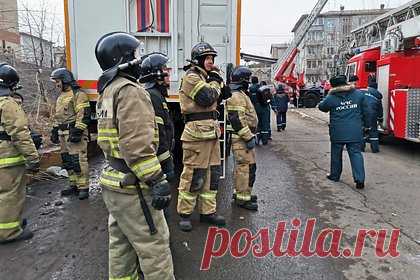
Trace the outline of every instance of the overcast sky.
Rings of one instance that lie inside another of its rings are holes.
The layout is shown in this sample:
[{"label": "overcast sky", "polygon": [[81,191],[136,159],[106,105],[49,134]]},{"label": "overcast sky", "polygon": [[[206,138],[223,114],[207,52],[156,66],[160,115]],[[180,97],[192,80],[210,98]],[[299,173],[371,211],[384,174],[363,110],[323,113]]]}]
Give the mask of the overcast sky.
[{"label": "overcast sky", "polygon": [[[271,43],[280,43],[289,41],[292,37],[291,29],[302,14],[310,12],[318,0],[247,0],[242,0],[243,5],[242,18],[242,26],[241,47],[243,52],[247,52],[259,55],[269,55]],[[325,7],[323,11],[334,10],[339,10],[340,5],[344,5],[346,9],[358,9],[379,8],[381,3],[388,7],[396,7],[405,3],[409,2],[409,0],[330,0]],[[55,14],[62,22],[63,12],[63,0],[44,0],[50,7],[48,11]],[[39,4],[40,0],[18,0],[27,3],[36,9]],[[109,1],[121,1],[119,0],[103,0],[104,2]],[[88,0],[79,0],[82,1],[90,1]]]}]

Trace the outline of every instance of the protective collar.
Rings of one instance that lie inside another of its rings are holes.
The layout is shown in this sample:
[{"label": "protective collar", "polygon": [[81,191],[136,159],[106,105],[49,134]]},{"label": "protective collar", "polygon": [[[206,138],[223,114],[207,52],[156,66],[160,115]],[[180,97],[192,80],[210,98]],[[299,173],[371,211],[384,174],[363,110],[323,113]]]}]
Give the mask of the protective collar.
[{"label": "protective collar", "polygon": [[9,96],[11,96],[11,92],[12,93],[10,89],[8,88],[0,87],[0,97]]},{"label": "protective collar", "polygon": [[168,97],[168,88],[166,86],[159,84],[154,81],[152,82],[148,82],[144,84],[144,88],[147,90],[151,89],[155,89],[159,91],[164,97]]}]

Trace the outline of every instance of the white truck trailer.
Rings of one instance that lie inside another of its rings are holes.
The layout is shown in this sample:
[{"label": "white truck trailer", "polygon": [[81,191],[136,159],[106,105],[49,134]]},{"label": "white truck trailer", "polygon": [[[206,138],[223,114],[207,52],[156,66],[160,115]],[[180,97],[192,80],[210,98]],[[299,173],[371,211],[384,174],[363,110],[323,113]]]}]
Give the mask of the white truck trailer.
[{"label": "white truck trailer", "polygon": [[240,16],[236,17],[238,9],[240,11],[240,0],[87,0],[64,0],[65,14],[67,67],[72,71],[82,87],[89,91],[93,101],[97,95],[96,88],[96,81],[102,72],[96,60],[94,51],[97,40],[106,33],[117,31],[129,32],[141,41],[141,49],[144,54],[155,51],[164,53],[170,58],[169,65],[171,69],[170,77],[171,81],[171,95],[176,100],[175,96],[186,59],[190,58],[191,47],[202,40],[214,46],[218,52],[216,63],[225,74],[228,63],[239,63],[239,52],[238,35],[240,31],[236,22],[240,21]]},{"label": "white truck trailer", "polygon": [[[203,41],[210,43],[219,52],[215,62],[226,75],[229,64],[238,65],[240,57],[240,22],[241,0],[64,0],[65,25],[66,33],[66,49],[67,67],[72,71],[79,83],[89,94],[90,99],[94,104],[98,96],[97,89],[97,80],[102,72],[96,60],[94,51],[96,43],[100,37],[109,32],[120,31],[128,32],[140,40],[142,55],[152,52],[162,52],[169,57],[170,78],[171,84],[168,102],[175,125],[175,138],[179,140],[183,127],[183,122],[180,114],[179,99],[177,92],[180,80],[183,74],[183,67],[190,56],[191,48],[197,43]],[[223,167],[225,167],[226,135],[225,130],[221,142]],[[181,145],[178,140],[173,153],[177,156],[181,155]],[[224,127],[224,118],[220,124]]]}]

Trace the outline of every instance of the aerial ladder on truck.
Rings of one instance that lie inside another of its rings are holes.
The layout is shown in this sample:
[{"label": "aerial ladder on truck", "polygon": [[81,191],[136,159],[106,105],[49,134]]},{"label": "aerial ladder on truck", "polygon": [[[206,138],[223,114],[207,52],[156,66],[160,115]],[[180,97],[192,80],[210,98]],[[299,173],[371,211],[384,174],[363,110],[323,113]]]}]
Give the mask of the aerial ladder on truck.
[{"label": "aerial ladder on truck", "polygon": [[351,35],[353,40],[351,52],[354,56],[347,62],[347,76],[357,75],[359,79],[356,85],[357,88],[367,88],[369,78],[374,75],[378,83],[378,89],[383,95],[384,120],[380,125],[380,130],[385,134],[390,134],[397,138],[404,139],[415,142],[420,142],[420,76],[416,73],[420,66],[420,0],[414,0],[395,9],[352,31]]},{"label": "aerial ladder on truck", "polygon": [[[319,0],[314,7],[295,36],[294,40],[286,50],[282,56],[273,67],[272,71],[272,75],[277,82],[283,83],[293,88],[294,96],[301,100],[302,104],[306,107],[315,107],[320,100],[321,92],[319,88],[315,88],[305,89],[304,77],[304,73],[299,73],[297,78],[293,73],[296,65],[294,61],[299,52],[299,46],[302,42],[312,25],[320,14],[328,0]],[[297,100],[295,105],[299,105],[299,100]]]}]

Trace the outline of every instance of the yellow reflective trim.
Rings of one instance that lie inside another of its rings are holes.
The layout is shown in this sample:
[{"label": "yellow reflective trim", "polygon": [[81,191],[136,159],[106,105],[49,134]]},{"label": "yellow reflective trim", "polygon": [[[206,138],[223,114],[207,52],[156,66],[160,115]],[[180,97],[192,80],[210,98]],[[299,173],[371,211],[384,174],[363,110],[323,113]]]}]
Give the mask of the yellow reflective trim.
[{"label": "yellow reflective trim", "polygon": [[229,124],[226,126],[226,130],[229,131],[234,131],[233,127]]},{"label": "yellow reflective trim", "polygon": [[155,122],[158,124],[164,125],[164,121],[163,118],[156,116],[155,117]]},{"label": "yellow reflective trim", "polygon": [[17,164],[24,163],[25,161],[24,157],[21,155],[18,156],[5,158],[0,158],[0,165],[4,165]]},{"label": "yellow reflective trim", "polygon": [[159,162],[162,162],[166,160],[171,157],[171,155],[169,151],[167,151],[163,153],[159,155],[158,154],[158,158]]},{"label": "yellow reflective trim", "polygon": [[143,161],[140,162],[132,166],[134,167],[130,168],[135,172],[137,176],[142,177],[148,174],[152,173],[161,169],[160,163],[157,157],[153,157],[153,158]]},{"label": "yellow reflective trim", "polygon": [[228,105],[226,106],[228,111],[233,111],[246,112],[246,107],[240,106],[239,106]]},{"label": "yellow reflective trim", "polygon": [[79,128],[83,130],[87,128],[87,125],[83,123],[79,122],[78,121],[75,125],[75,127]]},{"label": "yellow reflective trim", "polygon": [[118,130],[115,128],[99,128],[98,131],[98,133],[101,133],[114,134],[118,135]]},{"label": "yellow reflective trim", "polygon": [[179,191],[179,199],[189,200],[190,201],[194,201],[196,200],[196,196],[193,194],[189,192],[185,191]]},{"label": "yellow reflective trim", "polygon": [[236,192],[236,199],[244,201],[250,201],[251,199],[251,195],[250,193]]},{"label": "yellow reflective trim", "polygon": [[104,175],[115,178],[121,180],[124,178],[125,174],[121,172],[117,171],[103,171],[102,175]]},{"label": "yellow reflective trim", "polygon": [[105,141],[118,142],[119,140],[119,138],[118,137],[110,136],[101,136],[103,135],[97,137],[97,141]]},{"label": "yellow reflective trim", "polygon": [[162,104],[164,109],[167,110],[169,110],[166,102],[165,102]]},{"label": "yellow reflective trim", "polygon": [[247,126],[243,128],[236,133],[240,136],[242,136],[248,133],[249,132],[251,132],[248,126]]},{"label": "yellow reflective trim", "polygon": [[90,106],[89,102],[85,102],[87,103],[82,103],[76,106],[76,109],[75,109],[77,113],[80,109],[82,109],[90,107]]},{"label": "yellow reflective trim", "polygon": [[194,87],[189,94],[189,96],[193,99],[194,99],[196,95],[202,88],[206,86],[206,82],[203,81],[199,81]]},{"label": "yellow reflective trim", "polygon": [[0,229],[6,230],[4,229],[13,229],[19,227],[20,227],[20,222],[18,221],[14,222],[6,223],[0,223]]},{"label": "yellow reflective trim", "polygon": [[206,192],[203,192],[199,194],[202,199],[207,200],[212,200],[216,199],[217,191],[210,191]]}]

